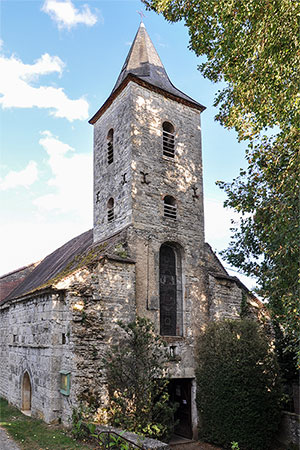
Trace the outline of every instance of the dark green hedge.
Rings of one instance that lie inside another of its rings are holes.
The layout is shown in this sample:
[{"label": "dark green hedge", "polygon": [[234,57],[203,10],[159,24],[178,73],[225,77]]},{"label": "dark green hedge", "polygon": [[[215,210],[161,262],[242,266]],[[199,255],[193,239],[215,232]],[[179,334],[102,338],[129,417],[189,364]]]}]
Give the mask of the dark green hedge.
[{"label": "dark green hedge", "polygon": [[212,442],[231,449],[231,441],[237,441],[241,450],[267,450],[280,421],[280,385],[276,360],[267,339],[257,324],[248,320],[238,320],[234,321],[223,321],[211,323],[200,337],[198,348],[197,393],[197,404],[201,420],[200,432],[203,438],[210,442]]}]

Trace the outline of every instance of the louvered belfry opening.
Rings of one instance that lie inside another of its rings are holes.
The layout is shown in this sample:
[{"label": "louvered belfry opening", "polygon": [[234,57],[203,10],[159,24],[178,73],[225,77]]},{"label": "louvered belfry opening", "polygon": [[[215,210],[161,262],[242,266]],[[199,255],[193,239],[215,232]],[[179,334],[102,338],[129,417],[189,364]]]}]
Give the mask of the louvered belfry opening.
[{"label": "louvered belfry opening", "polygon": [[171,247],[167,245],[162,245],[160,251],[160,335],[175,336],[176,334],[176,328],[177,322],[176,318],[177,314],[177,296],[176,267],[176,259],[175,250]]},{"label": "louvered belfry opening", "polygon": [[174,128],[172,124],[168,122],[164,122],[163,125],[163,155],[168,157],[170,158],[174,158],[175,154],[175,145]]},{"label": "louvered belfry opening", "polygon": [[114,154],[113,141],[113,137],[114,133],[113,129],[110,129],[107,136],[107,160],[108,164],[112,164],[114,160]]},{"label": "louvered belfry opening", "polygon": [[107,207],[107,212],[108,222],[112,222],[114,219],[114,200],[115,199],[111,198],[108,200]]},{"label": "louvered belfry opening", "polygon": [[171,219],[176,220],[177,218],[177,209],[176,200],[174,197],[167,195],[164,198],[164,216]]}]

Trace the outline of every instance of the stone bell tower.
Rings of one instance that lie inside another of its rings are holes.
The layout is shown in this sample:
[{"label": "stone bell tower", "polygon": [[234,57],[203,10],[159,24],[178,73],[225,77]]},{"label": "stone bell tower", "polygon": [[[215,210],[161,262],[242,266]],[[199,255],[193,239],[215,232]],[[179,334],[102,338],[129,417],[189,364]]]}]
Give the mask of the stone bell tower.
[{"label": "stone bell tower", "polygon": [[157,227],[169,226],[173,229],[186,228],[184,234],[196,233],[203,240],[202,164],[201,159],[200,114],[204,107],[174,87],[169,78],[151,41],[143,23],[141,23],[118,79],[108,99],[90,121],[94,126],[94,242],[101,241],[111,236],[130,224],[142,229],[157,231]]},{"label": "stone bell tower", "polygon": [[90,121],[94,126],[94,242],[99,242],[121,232],[126,234],[125,242],[130,255],[136,262],[136,305],[138,314],[147,316],[156,323],[160,333],[166,336],[187,336],[192,334],[193,321],[205,321],[206,308],[202,288],[204,284],[202,266],[204,262],[204,227],[200,113],[206,108],[179,90],[172,84],[142,22],[141,23],[117,81],[108,99]]},{"label": "stone bell tower", "polygon": [[[101,242],[113,236],[121,240],[129,257],[135,262],[135,300],[136,314],[149,318],[169,345],[175,359],[170,368],[171,387],[172,395],[182,404],[177,432],[186,437],[197,436],[197,416],[195,402],[195,367],[194,350],[197,334],[209,317],[208,282],[205,268],[204,225],[200,113],[206,108],[179,90],[172,84],[142,22],[141,23],[117,81],[108,99],[90,121],[94,126],[94,243]],[[181,400],[175,396],[180,392]]]}]

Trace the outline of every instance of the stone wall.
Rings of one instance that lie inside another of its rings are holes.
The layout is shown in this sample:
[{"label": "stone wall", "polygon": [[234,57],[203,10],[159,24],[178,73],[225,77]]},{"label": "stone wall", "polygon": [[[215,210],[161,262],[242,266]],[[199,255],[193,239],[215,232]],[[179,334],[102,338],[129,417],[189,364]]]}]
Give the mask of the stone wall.
[{"label": "stone wall", "polygon": [[123,437],[133,444],[136,444],[146,450],[169,450],[169,445],[155,439],[147,438],[141,436],[131,432],[127,432],[113,427],[103,426],[96,426],[96,432],[103,440],[105,443],[105,439],[108,433],[111,432],[113,436],[117,438],[119,436]]},{"label": "stone wall", "polygon": [[210,305],[210,316],[211,320],[230,319],[236,319],[240,318],[240,313],[242,298],[242,290],[237,286],[236,282],[228,277],[220,275],[216,276],[209,275]]},{"label": "stone wall", "polygon": [[[94,127],[94,243],[104,239],[119,231],[131,222],[131,140],[131,113],[130,88],[128,85],[114,101],[96,123]],[[114,150],[114,160],[112,164],[108,164],[107,157],[107,135],[110,129],[114,130],[113,146]],[[115,204],[114,209],[115,219],[109,223],[107,216],[107,202],[112,196]]]},{"label": "stone wall", "polygon": [[291,444],[300,447],[300,417],[298,414],[287,412],[283,412],[282,415],[279,431],[276,437],[277,437],[278,441],[288,446]]},{"label": "stone wall", "polygon": [[62,282],[58,287],[66,289],[65,301],[68,306],[70,317],[70,333],[67,346],[68,350],[64,355],[61,362],[61,370],[70,371],[71,387],[69,396],[62,395],[60,416],[63,423],[68,426],[73,407],[77,407],[80,401],[87,401],[95,404],[99,407],[104,407],[107,401],[106,394],[106,383],[103,362],[106,352],[111,344],[118,339],[120,331],[117,321],[121,320],[125,322],[133,321],[135,314],[135,265],[130,261],[116,257],[104,259],[92,268],[80,271]]},{"label": "stone wall", "polygon": [[[132,207],[133,225],[128,228],[127,237],[130,256],[136,260],[136,298],[138,314],[149,318],[155,325],[158,333],[160,332],[159,297],[159,257],[161,244],[170,243],[176,250],[177,257],[181,257],[182,273],[182,311],[183,329],[179,336],[165,337],[168,344],[176,354],[176,358],[170,362],[169,373],[170,378],[188,378],[192,380],[195,376],[194,350],[198,333],[208,319],[208,309],[204,268],[204,230],[201,143],[200,113],[196,110],[172,100],[131,82],[132,116],[131,128],[132,142]],[[163,155],[163,130],[162,126],[165,121],[170,122],[175,128],[175,158],[170,158]],[[176,199],[177,211],[177,220],[164,217],[164,198],[168,194]],[[197,433],[197,413],[192,406],[194,437]],[[192,405],[195,399],[192,391]]]},{"label": "stone wall", "polygon": [[[1,309],[1,326],[0,395],[19,408],[22,409],[22,385],[25,372],[29,373],[32,389],[32,415],[48,422],[60,420],[66,425],[70,425],[72,410],[78,403],[78,399],[105,398],[106,393],[103,369],[103,359],[108,346],[118,338],[117,320],[132,321],[135,316],[135,267],[133,263],[118,258],[114,259],[106,259],[91,269],[83,268],[57,284],[58,292],[12,302]],[[60,392],[61,384],[61,371],[70,372],[70,396]]]},{"label": "stone wall", "polygon": [[59,294],[53,294],[49,293],[29,299],[11,302],[10,307],[2,307],[1,312],[1,347],[2,351],[0,379],[0,395],[22,410],[22,386],[24,374],[28,373],[30,379],[32,391],[32,415],[39,417],[49,423],[57,417],[56,411],[58,407],[59,373],[63,349],[61,338],[63,333],[67,333],[68,325],[66,310]]}]

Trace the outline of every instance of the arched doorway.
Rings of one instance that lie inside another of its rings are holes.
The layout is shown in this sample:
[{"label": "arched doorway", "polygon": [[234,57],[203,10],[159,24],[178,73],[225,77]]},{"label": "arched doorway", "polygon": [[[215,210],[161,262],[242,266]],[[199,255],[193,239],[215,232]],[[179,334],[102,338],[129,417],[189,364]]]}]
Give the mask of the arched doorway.
[{"label": "arched doorway", "polygon": [[31,406],[32,388],[30,378],[28,372],[25,372],[23,377],[22,388],[22,411],[27,412],[27,413],[31,412]]}]

